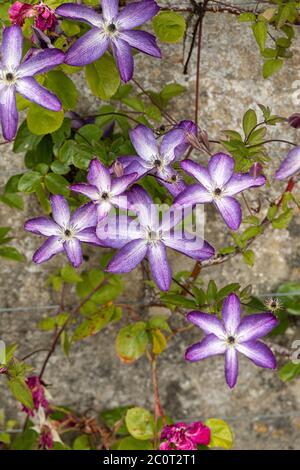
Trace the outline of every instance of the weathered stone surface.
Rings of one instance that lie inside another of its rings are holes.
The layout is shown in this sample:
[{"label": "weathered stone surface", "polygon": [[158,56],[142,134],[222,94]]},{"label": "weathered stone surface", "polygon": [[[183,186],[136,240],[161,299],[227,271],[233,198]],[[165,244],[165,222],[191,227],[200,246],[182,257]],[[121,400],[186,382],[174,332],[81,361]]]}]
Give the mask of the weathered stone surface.
[{"label": "weathered stone surface", "polygon": [[[176,419],[193,420],[197,418],[224,417],[231,423],[235,436],[235,448],[279,449],[300,448],[299,431],[299,380],[284,385],[273,372],[260,370],[245,359],[241,360],[239,383],[234,391],[229,391],[224,382],[222,358],[212,359],[201,364],[186,364],[183,359],[185,347],[200,337],[199,330],[176,338],[163,355],[159,366],[162,401],[167,412]],[[219,130],[238,126],[245,110],[260,103],[270,106],[274,112],[286,116],[298,110],[291,91],[299,60],[299,33],[295,42],[293,59],[272,79],[264,81],[261,75],[261,63],[248,27],[237,23],[236,18],[229,15],[208,14],[205,21],[201,73],[200,122],[213,139],[219,137]],[[129,366],[121,364],[112,345],[117,329],[109,327],[97,336],[89,339],[74,348],[69,362],[64,359],[60,350],[53,356],[45,377],[55,401],[73,406],[81,411],[131,404],[153,407],[149,368],[144,358]],[[20,342],[20,357],[36,348],[48,347],[51,337],[36,330],[36,322],[49,313],[40,307],[58,304],[55,295],[44,285],[48,274],[64,261],[58,257],[45,266],[34,266],[29,259],[40,242],[39,238],[23,233],[22,226],[27,218],[38,214],[38,207],[29,196],[24,213],[0,206],[1,224],[14,226],[15,244],[27,257],[27,263],[17,264],[1,260],[0,269],[0,335],[6,342]],[[242,285],[252,284],[257,295],[274,292],[281,281],[299,279],[299,237],[300,219],[298,214],[288,230],[277,232],[269,231],[253,245],[256,253],[256,265],[250,269],[238,257],[223,265],[210,268],[203,272],[204,285],[212,277],[220,284],[239,281]],[[182,49],[180,45],[163,46],[163,61],[143,56],[136,58],[136,77],[144,86],[159,90],[164,83],[176,81],[186,86],[189,91],[177,100],[170,112],[178,119],[193,118],[193,108],[196,70],[194,56],[187,77],[182,74]],[[218,214],[209,207],[205,229],[205,237],[218,248],[230,239]],[[11,153],[10,146],[0,146],[0,186],[4,184],[8,176],[23,170],[22,156]],[[138,270],[127,277],[123,300],[133,304],[141,299],[142,285],[139,280],[141,274]],[[86,113],[98,106],[85,87],[83,77],[77,79],[82,95],[78,109]],[[285,183],[278,183],[246,197],[256,206],[258,193],[264,205],[266,197],[273,198],[280,193]],[[5,394],[0,380],[1,407],[7,407],[9,416],[16,416],[15,403]],[[298,133],[282,124],[272,132],[297,142]],[[171,257],[174,271],[190,267],[192,263],[177,255]],[[275,167],[287,150],[286,146],[272,145],[271,149]],[[299,337],[299,327],[293,326],[282,341],[288,346]],[[39,369],[43,358],[43,354],[32,358],[32,364]],[[90,263],[97,265],[96,250],[94,255]],[[198,155],[199,160],[206,161],[206,155]],[[4,311],[21,307],[25,310]]]}]

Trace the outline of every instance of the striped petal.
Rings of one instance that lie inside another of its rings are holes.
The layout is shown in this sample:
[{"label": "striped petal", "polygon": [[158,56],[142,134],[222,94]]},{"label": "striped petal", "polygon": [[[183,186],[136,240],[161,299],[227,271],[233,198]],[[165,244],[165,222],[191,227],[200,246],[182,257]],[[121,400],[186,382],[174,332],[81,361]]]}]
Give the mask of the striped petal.
[{"label": "striped petal", "polygon": [[259,341],[250,341],[244,342],[236,345],[236,349],[240,352],[246,356],[256,365],[260,367],[274,369],[276,368],[276,359],[274,355],[268,346]]},{"label": "striped petal", "polygon": [[271,332],[278,324],[278,320],[271,312],[262,313],[249,315],[244,318],[243,319],[237,331],[239,341],[245,342],[243,341],[255,340],[264,336]]},{"label": "striped petal", "polygon": [[4,28],[2,36],[1,55],[2,63],[4,68],[13,69],[17,68],[19,66],[22,56],[22,51],[23,39],[22,30],[19,25],[15,25],[8,27]]},{"label": "striped petal", "polygon": [[58,49],[53,48],[51,49],[45,49],[34,55],[23,63],[19,68],[18,73],[19,77],[27,77],[35,75],[44,73],[50,70],[63,63],[65,56],[63,52]]},{"label": "striped petal", "polygon": [[194,362],[202,360],[212,356],[223,354],[225,353],[226,349],[225,343],[215,336],[215,335],[211,334],[206,336],[202,341],[195,344],[191,346],[186,350],[185,357],[186,360]]},{"label": "striped petal", "polygon": [[80,241],[76,238],[73,238],[70,240],[65,241],[63,246],[69,260],[73,266],[73,267],[78,268],[81,264],[83,260],[81,245]]},{"label": "striped petal", "polygon": [[229,180],[233,174],[235,164],[234,159],[230,156],[226,154],[222,153],[218,153],[211,157],[208,164],[208,170],[211,178],[218,187],[223,187]]},{"label": "striped petal", "polygon": [[228,335],[235,335],[240,323],[240,301],[237,295],[233,294],[229,294],[226,298],[223,304],[222,314],[222,318],[224,322],[226,330]]},{"label": "striped petal", "polygon": [[217,207],[225,222],[231,230],[237,230],[241,224],[242,218],[242,210],[240,205],[238,201],[232,197],[227,196],[219,199],[215,198],[214,203]]},{"label": "striped petal", "polygon": [[187,315],[187,319],[194,324],[203,330],[207,335],[212,334],[220,339],[226,339],[226,332],[223,325],[219,319],[215,315],[211,314],[203,313],[205,312],[192,311]]},{"label": "striped petal", "polygon": [[63,252],[63,244],[60,238],[55,236],[50,236],[40,248],[34,253],[33,257],[33,261],[37,264],[39,264],[47,261],[54,256],[59,253]]},{"label": "striped petal", "polygon": [[120,38],[125,41],[132,47],[142,52],[155,57],[161,58],[161,51],[157,45],[155,36],[147,32],[138,30],[134,30],[130,31],[124,31],[118,35]]},{"label": "striped petal", "polygon": [[50,196],[50,201],[52,209],[52,215],[54,220],[59,226],[63,227],[67,227],[68,224],[70,220],[70,209],[68,204],[66,200],[63,196],[59,195],[54,195]]},{"label": "striped petal", "polygon": [[29,77],[18,79],[16,85],[16,90],[23,96],[30,101],[35,103],[47,109],[54,111],[61,111],[62,107],[60,100],[52,93],[45,88],[38,84],[34,78]]},{"label": "striped petal", "polygon": [[54,235],[58,236],[60,232],[60,228],[53,220],[49,219],[46,217],[40,217],[32,219],[31,219],[27,221],[24,225],[24,229],[30,232],[37,234],[46,236],[50,236]]},{"label": "striped petal", "polygon": [[117,37],[112,43],[112,48],[113,52],[121,78],[124,83],[128,82],[132,78],[134,69],[134,63],[131,48],[127,42]]},{"label": "striped petal", "polygon": [[117,17],[117,24],[119,29],[122,30],[132,29],[140,26],[147,21],[157,14],[160,8],[155,1],[151,0],[146,0],[132,3],[124,7]]},{"label": "striped petal", "polygon": [[97,28],[93,28],[82,36],[71,46],[66,55],[65,61],[68,65],[77,66],[83,66],[91,63],[97,60],[105,53],[107,49],[109,44],[109,40],[105,34],[101,29]]},{"label": "striped petal", "polygon": [[16,134],[18,126],[18,115],[16,103],[15,89],[13,85],[3,88],[0,94],[0,117],[2,129],[3,137],[8,141],[13,140]]},{"label": "striped petal", "polygon": [[157,243],[149,245],[147,253],[150,265],[151,272],[154,279],[158,287],[163,291],[169,290],[171,283],[171,271],[170,266],[168,262],[166,249],[165,245],[161,242],[157,242]]},{"label": "striped petal", "polygon": [[107,271],[114,273],[127,273],[131,271],[143,260],[146,255],[147,251],[147,242],[143,239],[138,239],[132,241],[128,243],[113,257],[108,266]]},{"label": "striped petal", "polygon": [[230,388],[232,388],[236,385],[238,374],[238,353],[234,347],[230,347],[226,349],[225,356],[225,376],[227,384]]},{"label": "striped petal", "polygon": [[63,17],[66,17],[73,20],[81,21],[96,27],[100,27],[103,23],[101,15],[97,14],[94,9],[87,6],[71,3],[66,3],[59,6],[56,10],[56,14],[57,14]]}]

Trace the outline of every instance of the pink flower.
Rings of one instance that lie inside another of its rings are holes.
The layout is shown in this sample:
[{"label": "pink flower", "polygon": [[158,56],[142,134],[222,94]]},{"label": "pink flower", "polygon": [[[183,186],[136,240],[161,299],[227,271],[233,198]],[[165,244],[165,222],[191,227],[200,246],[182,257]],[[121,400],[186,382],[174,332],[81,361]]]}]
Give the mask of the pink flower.
[{"label": "pink flower", "polygon": [[45,30],[53,31],[57,23],[57,19],[53,10],[52,10],[42,2],[38,3],[40,4],[31,5],[27,3],[24,3],[17,1],[9,8],[9,14],[10,20],[12,24],[17,24],[22,27],[26,18],[35,17],[34,23],[36,27],[42,31],[47,31]]},{"label": "pink flower", "polygon": [[161,441],[163,441],[160,445],[160,450],[197,450],[197,445],[208,445],[210,441],[210,429],[201,422],[194,422],[188,425],[183,422],[179,422],[172,425],[168,425],[164,427],[161,433]]},{"label": "pink flower", "polygon": [[54,30],[57,23],[57,19],[53,10],[52,10],[42,2],[40,4],[35,6],[34,8],[36,9],[37,13],[37,17],[35,21],[35,23],[36,27],[43,31],[47,30],[52,31]]},{"label": "pink flower", "polygon": [[[35,410],[38,410],[40,406],[45,409],[47,409],[49,405],[49,403],[46,397],[46,393],[45,389],[40,380],[38,376],[32,376],[27,378],[26,382],[31,391]],[[34,412],[30,409],[24,406],[23,405],[22,411],[26,412],[29,416],[33,416]]]},{"label": "pink flower", "polygon": [[16,2],[12,4],[8,11],[9,13],[9,17],[12,24],[16,24],[20,26],[23,26],[25,19],[31,17],[35,16],[35,12],[33,6],[29,4],[16,1]]}]

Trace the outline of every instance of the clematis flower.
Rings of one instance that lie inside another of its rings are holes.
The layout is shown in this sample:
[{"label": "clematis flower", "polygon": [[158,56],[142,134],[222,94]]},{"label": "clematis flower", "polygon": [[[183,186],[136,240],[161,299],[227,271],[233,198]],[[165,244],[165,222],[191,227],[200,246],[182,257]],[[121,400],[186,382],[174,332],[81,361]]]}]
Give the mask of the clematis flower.
[{"label": "clematis flower", "polygon": [[87,178],[89,184],[80,183],[71,185],[70,189],[73,191],[84,195],[91,199],[96,207],[97,211],[98,222],[108,215],[111,208],[114,207],[118,207],[122,209],[127,209],[127,199],[124,193],[137,177],[136,173],[129,174],[112,180],[109,170],[98,160],[96,159],[91,161]]},{"label": "clematis flower", "polygon": [[118,161],[123,165],[125,175],[133,172],[137,172],[139,178],[147,174],[155,175],[161,184],[162,184],[175,196],[182,192],[186,188],[186,184],[180,175],[172,168],[171,164],[177,160],[180,152],[185,149],[186,142],[184,129],[180,128],[174,129],[165,134],[160,145],[158,145],[154,132],[144,125],[140,125],[130,131],[130,138],[138,156],[124,156],[118,157]]},{"label": "clematis flower", "polygon": [[189,174],[195,177],[200,182],[189,187],[175,199],[175,204],[180,205],[191,205],[199,203],[213,203],[219,211],[228,227],[233,230],[237,230],[241,224],[242,218],[242,212],[240,204],[233,196],[251,187],[256,187],[265,184],[266,180],[263,174],[255,177],[248,173],[243,174],[239,173],[234,173],[234,159],[228,155],[221,153],[213,155],[208,164],[208,169],[190,160],[185,160],[181,162],[181,167]]},{"label": "clematis flower", "polygon": [[24,226],[25,230],[29,231],[36,234],[47,236],[48,240],[33,254],[33,261],[38,264],[47,261],[55,255],[64,251],[72,265],[77,268],[82,262],[82,253],[81,244],[82,242],[94,245],[99,245],[95,230],[97,217],[94,205],[89,203],[79,208],[71,215],[68,204],[64,197],[59,195],[52,195],[50,198],[53,220],[46,217],[40,217],[27,221]]},{"label": "clematis flower", "polygon": [[57,428],[59,424],[49,419],[46,415],[43,407],[40,406],[37,411],[35,411],[31,419],[34,425],[32,428],[35,432],[39,434],[39,448],[44,449],[52,449],[55,442],[63,443],[62,442],[58,433]]},{"label": "clematis flower", "polygon": [[287,158],[283,161],[281,165],[277,171],[275,177],[276,179],[280,180],[291,177],[299,172],[300,172],[300,146],[294,148],[288,153]]},{"label": "clematis flower", "polygon": [[16,24],[20,26],[23,26],[25,19],[31,17],[35,15],[35,12],[32,4],[25,3],[17,1],[12,4],[8,10],[10,20],[12,24]]},{"label": "clematis flower", "polygon": [[125,82],[129,81],[133,75],[134,65],[131,48],[135,48],[149,55],[160,58],[162,54],[156,43],[155,37],[150,33],[134,29],[140,26],[157,14],[159,8],[154,0],[146,0],[130,4],[124,7],[121,12],[118,12],[118,0],[101,0],[102,11],[102,15],[96,13],[93,9],[86,6],[72,3],[61,4],[56,10],[57,14],[63,17],[84,22],[93,27],[71,46],[66,56],[66,63],[75,66],[83,66],[93,62],[100,58],[110,45],[122,79]]},{"label": "clematis flower", "polygon": [[298,113],[294,113],[287,120],[290,126],[297,129],[300,128],[300,114]]},{"label": "clematis flower", "polygon": [[183,422],[179,422],[172,425],[166,425],[162,430],[160,438],[162,442],[160,445],[160,450],[197,450],[197,445],[205,445],[207,446],[210,442],[210,429],[201,422],[194,422],[189,425]]},{"label": "clematis flower", "polygon": [[53,31],[55,28],[58,22],[54,11],[42,2],[40,2],[40,3],[34,6],[37,15],[36,16],[35,23],[36,27],[40,29],[42,31]]},{"label": "clematis flower", "polygon": [[184,120],[180,122],[176,128],[181,129],[184,131],[184,137],[183,141],[175,150],[176,159],[180,159],[186,151],[190,148],[191,144],[191,143],[197,136],[197,125],[192,121],[188,120]]},{"label": "clematis flower", "polygon": [[4,138],[9,141],[14,139],[17,130],[18,122],[18,114],[16,104],[16,91],[29,100],[53,111],[61,111],[61,104],[57,97],[36,82],[34,76],[48,71],[62,63],[64,59],[64,53],[57,49],[48,49],[42,51],[21,63],[23,38],[21,29],[18,24],[4,29],[3,33],[1,50],[2,58],[2,62],[0,62],[0,117],[2,128]]},{"label": "clematis flower", "polygon": [[271,332],[278,323],[277,319],[271,312],[265,312],[246,316],[242,320],[240,313],[240,299],[234,294],[230,294],[224,301],[222,312],[222,322],[212,314],[194,311],[187,314],[187,319],[203,330],[205,334],[204,339],[200,342],[193,345],[187,349],[185,356],[187,360],[192,362],[199,361],[211,356],[225,354],[225,375],[228,386],[232,388],[236,385],[238,374],[238,352],[242,353],[259,367],[274,369],[276,368],[276,360],[272,352],[265,344],[257,340]]},{"label": "clematis flower", "polygon": [[[45,410],[47,410],[49,403],[48,399],[51,398],[49,393],[42,384],[38,376],[30,376],[25,380],[28,386],[31,391],[34,405],[34,410],[38,410],[40,406]],[[22,411],[26,412],[30,416],[34,416],[34,411],[27,407],[23,406]]]},{"label": "clematis flower", "polygon": [[17,1],[10,7],[8,11],[10,20],[12,24],[16,24],[22,27],[27,17],[28,18],[35,17],[34,23],[36,27],[43,31],[50,30],[48,31],[53,31],[58,21],[53,10],[52,10],[46,5],[43,2],[33,5]]},{"label": "clematis flower", "polygon": [[169,247],[190,257],[199,260],[207,259],[213,256],[215,252],[212,246],[198,237],[189,238],[174,228],[182,220],[184,215],[182,210],[174,212],[172,207],[164,215],[161,222],[159,222],[159,214],[157,208],[146,191],[138,186],[133,186],[128,195],[131,210],[137,213],[137,220],[133,220],[126,216],[116,216],[114,228],[109,222],[97,225],[97,234],[102,246],[110,247],[119,249],[118,253],[114,255],[108,266],[107,271],[113,273],[127,273],[131,271],[147,256],[152,274],[158,287],[164,291],[169,290],[171,283],[171,270],[168,262],[166,248]]}]

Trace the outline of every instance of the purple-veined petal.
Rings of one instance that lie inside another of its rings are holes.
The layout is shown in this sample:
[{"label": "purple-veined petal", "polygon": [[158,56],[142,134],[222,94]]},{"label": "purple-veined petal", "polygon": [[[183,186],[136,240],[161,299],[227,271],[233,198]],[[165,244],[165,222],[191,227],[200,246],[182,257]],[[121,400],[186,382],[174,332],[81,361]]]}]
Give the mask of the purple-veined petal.
[{"label": "purple-veined petal", "polygon": [[209,244],[203,240],[199,237],[195,236],[191,239],[183,238],[181,232],[177,232],[175,231],[167,237],[163,235],[163,241],[165,245],[169,247],[194,259],[201,260],[205,260],[210,258],[214,256],[215,252],[214,248]]},{"label": "purple-veined petal", "polygon": [[192,311],[187,315],[187,319],[194,324],[203,330],[207,334],[212,334],[223,340],[226,338],[226,332],[224,327],[220,320],[214,315],[196,311]]},{"label": "purple-veined petal", "polygon": [[271,332],[278,324],[278,320],[272,313],[268,312],[262,313],[249,315],[243,318],[237,332],[239,341],[246,341],[255,340],[264,336]]},{"label": "purple-veined petal", "polygon": [[112,207],[112,206],[111,202],[104,201],[94,206],[96,207],[97,215],[97,221],[98,223],[103,219],[108,216],[109,213]]},{"label": "purple-veined petal", "polygon": [[109,41],[107,37],[103,31],[98,28],[93,28],[82,36],[71,46],[66,55],[65,62],[66,64],[74,66],[83,66],[91,63],[99,59],[106,51],[109,45]]},{"label": "purple-veined petal", "polygon": [[157,210],[151,198],[145,189],[137,185],[133,185],[128,192],[128,199],[130,208],[133,212],[137,213],[142,224],[146,226],[151,226],[152,218],[152,212]]},{"label": "purple-veined petal", "polygon": [[185,135],[183,130],[181,129],[173,129],[164,135],[160,147],[160,154],[161,154],[163,158],[164,164],[168,164],[174,161],[176,157],[175,156],[175,150],[179,145],[183,143],[185,139]]},{"label": "purple-veined petal", "polygon": [[111,177],[109,171],[99,160],[95,159],[90,162],[89,169],[87,179],[89,183],[97,188],[101,192],[110,192],[111,188]]},{"label": "purple-veined petal", "polygon": [[41,51],[27,60],[23,62],[19,68],[18,73],[19,77],[26,77],[44,73],[56,67],[64,62],[65,55],[61,50],[53,48],[54,49],[46,49]]},{"label": "purple-veined petal", "polygon": [[161,242],[156,242],[158,243],[148,245],[148,249],[147,254],[149,260],[151,272],[154,279],[158,287],[163,291],[169,290],[171,283],[171,271],[170,266],[168,262],[167,256],[166,249],[165,245]]},{"label": "purple-veined petal", "polygon": [[132,174],[128,174],[121,177],[116,178],[112,181],[111,192],[112,195],[119,195],[123,193],[127,190],[130,185],[137,179],[137,173],[130,173]]},{"label": "purple-veined petal", "polygon": [[56,9],[56,13],[61,16],[67,18],[84,22],[96,27],[100,27],[103,23],[102,19],[100,15],[94,11],[94,9],[87,6],[71,3],[66,3],[61,5]]},{"label": "purple-veined petal", "polygon": [[225,376],[227,384],[230,388],[232,388],[236,385],[238,374],[238,353],[234,347],[229,347],[226,349],[225,356]]},{"label": "purple-veined petal", "polygon": [[174,204],[177,205],[189,206],[201,203],[207,203],[212,202],[213,198],[212,194],[203,186],[199,182],[198,184],[194,184],[188,187],[181,193],[175,198]]},{"label": "purple-veined petal", "polygon": [[99,192],[96,186],[83,183],[77,183],[79,184],[74,184],[70,186],[70,189],[74,192],[76,192],[81,194],[89,198],[94,201],[98,200],[100,196]]},{"label": "purple-veined petal", "polygon": [[13,140],[16,134],[18,125],[18,115],[16,103],[15,89],[14,86],[9,86],[2,89],[0,96],[0,117],[2,129],[3,137],[8,141]]},{"label": "purple-veined petal", "polygon": [[4,67],[10,69],[14,69],[19,66],[22,56],[22,51],[23,39],[22,30],[19,25],[15,25],[8,27],[4,28],[2,36],[1,55],[2,63]]},{"label": "purple-veined petal", "polygon": [[119,14],[117,20],[118,29],[123,30],[132,29],[137,27],[141,25],[150,19],[157,14],[160,8],[155,1],[149,0],[144,0],[127,5],[123,9]]},{"label": "purple-veined petal", "polygon": [[228,335],[234,336],[240,323],[240,301],[237,295],[233,294],[228,295],[224,301],[222,311],[222,318],[224,322],[226,330]]},{"label": "purple-veined petal", "polygon": [[217,207],[224,220],[228,226],[232,230],[237,230],[241,224],[242,218],[242,210],[240,205],[238,201],[232,197],[226,197],[219,198],[215,198],[214,203]]},{"label": "purple-veined petal", "polygon": [[97,226],[96,231],[98,237],[101,241],[101,245],[104,246],[114,248],[121,248],[126,245],[130,241],[135,239],[139,239],[142,237],[139,225],[136,220],[126,216],[127,215],[121,215],[114,217],[110,217],[106,220],[101,221]]},{"label": "purple-veined petal", "polygon": [[40,217],[32,219],[31,219],[25,222],[24,227],[24,229],[33,233],[46,236],[50,236],[54,235],[58,236],[60,233],[60,227],[52,220],[46,217]]},{"label": "purple-veined petal", "polygon": [[136,151],[141,158],[147,162],[152,161],[154,156],[159,155],[158,145],[153,131],[144,125],[141,124],[129,132],[131,141]]},{"label": "purple-veined petal", "polygon": [[197,135],[197,126],[193,121],[187,120],[183,120],[178,124],[177,128],[185,130],[184,131],[184,140],[177,148],[176,146],[175,153],[176,159],[180,159],[183,155],[189,148],[191,144],[188,139],[188,136],[191,135],[196,137]]},{"label": "purple-veined petal", "polygon": [[117,273],[127,273],[133,270],[144,258],[147,252],[147,242],[143,239],[138,239],[129,242],[113,257],[108,266],[107,269],[108,272]]},{"label": "purple-veined petal", "polygon": [[35,103],[47,109],[54,111],[61,111],[62,107],[60,100],[52,93],[45,88],[38,84],[33,77],[25,77],[17,80],[16,85],[16,90],[23,96],[30,101]]},{"label": "purple-veined petal", "polygon": [[118,14],[118,5],[119,1],[117,0],[101,0],[101,4],[103,17],[107,22],[111,22]]},{"label": "purple-veined petal", "polygon": [[277,171],[275,177],[276,179],[281,180],[292,176],[300,171],[300,146],[293,148],[288,154],[287,157],[283,162]]},{"label": "purple-veined petal", "polygon": [[147,32],[138,30],[134,30],[130,31],[124,31],[118,35],[120,38],[125,41],[132,47],[151,56],[161,58],[161,53],[160,49],[157,45],[155,36]]},{"label": "purple-veined petal", "polygon": [[234,159],[230,156],[226,154],[222,153],[218,153],[213,155],[209,161],[208,166],[208,170],[212,180],[218,187],[223,187],[229,180],[233,174],[235,164]]},{"label": "purple-veined petal", "polygon": [[[137,174],[137,179],[141,178],[143,176],[149,171],[149,169],[146,164],[146,163],[147,162],[138,156],[130,158],[131,162],[127,163],[124,168],[124,175],[135,173]],[[120,157],[120,159],[124,158]],[[122,164],[122,160],[119,161],[121,161]]]},{"label": "purple-veined petal", "polygon": [[74,268],[78,268],[81,264],[83,260],[81,245],[80,241],[76,238],[71,238],[73,239],[67,240],[65,241],[63,245],[65,251],[69,260],[73,266]]},{"label": "purple-veined petal", "polygon": [[209,173],[207,169],[201,165],[196,163],[196,162],[189,160],[183,160],[180,164],[181,168],[200,182],[202,186],[209,190],[212,188],[212,184],[213,184]]},{"label": "purple-veined petal", "polygon": [[248,188],[253,187],[261,186],[265,184],[266,178],[262,175],[255,177],[250,175],[249,173],[245,174],[241,174],[235,173],[232,177],[228,182],[225,189],[226,195],[231,196],[243,191]]},{"label": "purple-veined petal", "polygon": [[[184,191],[187,187],[187,185],[180,174],[178,173],[170,167],[167,168],[168,171],[167,178],[163,178],[158,181],[171,193],[171,195],[175,198]],[[159,172],[157,172],[157,175],[159,175]],[[166,166],[165,169],[166,171]]]},{"label": "purple-veined petal", "polygon": [[236,349],[240,352],[246,356],[259,367],[275,369],[276,367],[276,359],[274,355],[268,346],[259,341],[249,341],[245,342],[236,344]]},{"label": "purple-veined petal", "polygon": [[70,220],[70,209],[68,204],[66,200],[63,196],[59,195],[51,195],[50,197],[50,201],[52,209],[52,215],[54,220],[59,226],[63,227],[67,227],[68,224]]},{"label": "purple-veined petal", "polygon": [[71,217],[70,221],[70,225],[78,232],[86,228],[91,227],[96,227],[97,222],[97,218],[96,207],[93,203],[89,203],[82,206],[75,210]]},{"label": "purple-veined petal", "polygon": [[186,350],[185,357],[186,360],[194,362],[202,360],[212,356],[223,354],[225,353],[226,349],[225,343],[213,334],[209,334],[203,338],[203,340],[191,346]]},{"label": "purple-veined petal", "polygon": [[112,44],[112,48],[113,52],[122,81],[126,83],[132,78],[134,69],[134,62],[132,54],[131,48],[128,43],[123,40],[119,38],[115,38]]},{"label": "purple-veined petal", "polygon": [[120,195],[112,196],[110,199],[110,203],[113,205],[111,206],[117,207],[123,210],[131,209],[130,208],[130,204],[128,198],[127,193],[124,193]]},{"label": "purple-veined petal", "polygon": [[96,229],[92,227],[89,227],[80,231],[76,234],[76,238],[81,242],[82,242],[94,245],[101,245],[100,241],[97,236],[96,233]]},{"label": "purple-veined petal", "polygon": [[63,244],[60,238],[55,236],[50,236],[38,250],[34,253],[33,257],[33,261],[38,264],[42,263],[49,260],[51,258],[55,255],[59,253],[63,252]]}]

